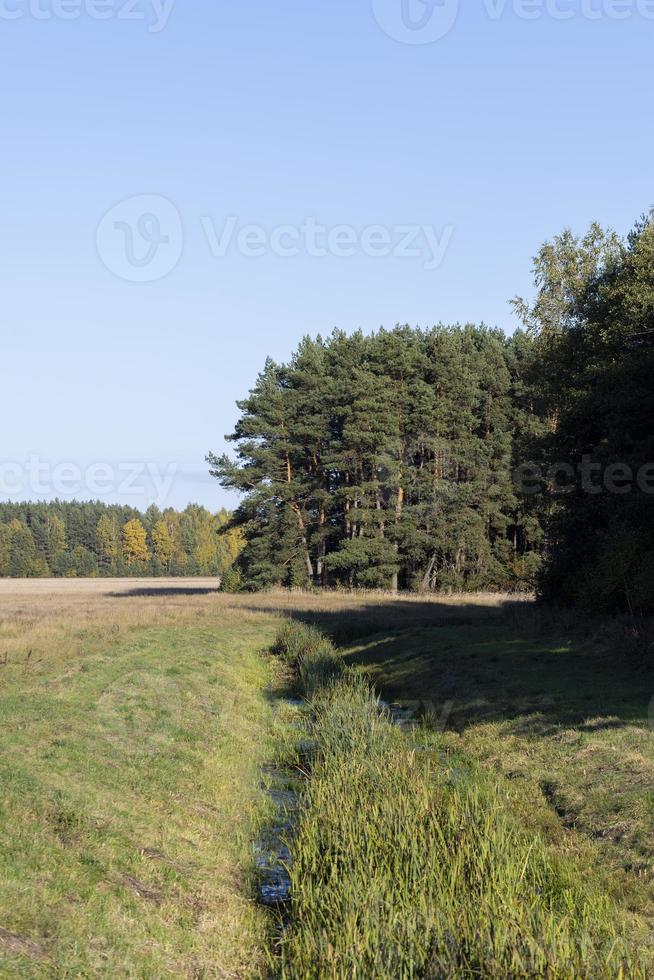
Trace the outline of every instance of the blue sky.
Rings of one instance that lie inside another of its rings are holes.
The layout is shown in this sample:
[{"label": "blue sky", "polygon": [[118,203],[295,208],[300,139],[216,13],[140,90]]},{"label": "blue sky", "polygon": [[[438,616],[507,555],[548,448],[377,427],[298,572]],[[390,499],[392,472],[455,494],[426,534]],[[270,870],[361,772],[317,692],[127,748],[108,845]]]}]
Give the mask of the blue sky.
[{"label": "blue sky", "polygon": [[[306,332],[475,320],[515,329],[507,299],[530,290],[530,262],[540,243],[568,226],[581,232],[594,218],[624,233],[651,204],[654,2],[643,0],[460,0],[425,8],[423,0],[248,0],[136,0],[0,0],[0,70],[4,77],[0,244],[2,349],[0,499],[76,495],[146,506],[152,498],[177,507],[194,500],[213,508],[232,502],[206,473],[205,453],[221,450],[236,417],[235,400],[246,392],[268,354],[283,360]],[[324,227],[324,248],[311,248],[306,222]],[[399,254],[411,227],[414,256]],[[425,233],[443,250],[434,254]]]}]

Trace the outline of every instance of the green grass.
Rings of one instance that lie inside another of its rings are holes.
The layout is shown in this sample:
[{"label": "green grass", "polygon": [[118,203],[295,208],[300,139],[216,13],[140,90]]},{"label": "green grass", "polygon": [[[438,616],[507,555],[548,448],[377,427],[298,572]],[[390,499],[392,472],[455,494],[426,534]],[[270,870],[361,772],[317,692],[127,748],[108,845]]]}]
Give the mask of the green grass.
[{"label": "green grass", "polygon": [[[252,842],[272,814],[261,787],[261,764],[274,763],[289,738],[305,737],[271,705],[266,688],[284,682],[278,660],[259,655],[274,642],[281,613],[296,620],[278,638],[276,649],[315,702],[311,734],[323,748],[310,765],[294,868],[294,922],[273,965],[288,977],[614,975],[637,976],[639,948],[648,957],[654,920],[654,741],[648,715],[654,675],[648,652],[622,624],[569,620],[496,597],[394,598],[389,596],[283,593],[255,596],[225,596],[77,594],[72,585],[65,595],[35,599],[19,594],[0,603],[0,672],[0,976],[7,977],[260,977],[270,968],[271,915],[256,905]],[[369,681],[389,699],[412,700],[426,722],[416,737],[405,735],[378,714]],[[317,627],[338,639],[336,652]]]},{"label": "green grass", "polygon": [[[409,738],[382,713],[366,680],[351,671],[315,693],[313,730],[320,747],[310,769],[299,830],[294,844],[292,926],[281,943],[279,970],[284,977],[375,977],[510,976],[591,977],[646,976],[646,969],[638,948],[642,935],[639,924],[617,904],[576,855],[564,852],[521,818],[506,794],[504,782],[493,778],[463,753],[454,759],[443,735],[424,729]],[[279,647],[293,651],[292,659],[308,673],[317,650],[324,660],[324,645],[317,643],[315,631],[288,626]],[[306,641],[306,655],[296,651]]]},{"label": "green grass", "polygon": [[[274,752],[269,703],[265,695],[273,664],[259,653],[273,638],[274,619],[224,612],[210,620],[182,616],[150,625],[95,621],[92,630],[52,632],[50,648],[42,635],[39,650],[0,669],[0,717],[3,731],[0,764],[0,972],[3,977],[215,977],[261,975],[269,921],[253,900],[252,841],[266,810],[259,766]],[[29,625],[13,631],[30,643]]]},{"label": "green grass", "polygon": [[576,621],[525,608],[516,615],[512,612],[483,623],[419,628],[365,637],[345,650],[344,662],[364,670],[386,697],[414,700],[439,728],[443,727],[446,750],[467,755],[507,780],[515,808],[562,849],[575,850],[626,908],[646,916],[654,927],[654,737],[648,708],[654,691],[654,662],[634,642],[627,624],[587,620]]}]

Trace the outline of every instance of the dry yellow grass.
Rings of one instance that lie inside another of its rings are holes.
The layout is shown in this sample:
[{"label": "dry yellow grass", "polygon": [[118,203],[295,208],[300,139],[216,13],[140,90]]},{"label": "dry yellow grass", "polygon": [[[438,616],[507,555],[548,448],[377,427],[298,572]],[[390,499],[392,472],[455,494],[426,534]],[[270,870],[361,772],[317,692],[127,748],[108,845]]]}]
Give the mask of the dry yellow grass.
[{"label": "dry yellow grass", "polygon": [[380,628],[436,624],[443,621],[485,618],[509,605],[532,601],[529,597],[490,593],[441,596],[401,596],[378,592],[338,592],[310,593],[281,590],[255,594],[232,595],[219,593],[215,578],[104,579],[73,579],[0,579],[0,660],[47,647],[54,639],[70,636],[73,641],[84,629],[100,630],[107,624],[117,626],[178,623],[203,617],[215,618],[231,609],[244,616],[258,614],[294,615],[328,622],[333,614],[337,627],[355,628],[357,622]]}]

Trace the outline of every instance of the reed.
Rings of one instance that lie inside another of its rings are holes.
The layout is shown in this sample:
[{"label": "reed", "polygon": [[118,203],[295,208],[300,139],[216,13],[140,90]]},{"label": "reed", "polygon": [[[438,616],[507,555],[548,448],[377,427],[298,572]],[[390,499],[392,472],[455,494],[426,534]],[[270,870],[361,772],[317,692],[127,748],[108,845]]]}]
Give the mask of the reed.
[{"label": "reed", "polygon": [[[291,926],[279,942],[278,971],[282,977],[325,978],[502,977],[638,977],[647,975],[647,966],[634,951],[634,922],[589,881],[575,861],[552,853],[545,841],[521,827],[503,801],[501,787],[474,765],[446,768],[436,734],[420,730],[420,744],[392,724],[366,680],[350,671],[334,678],[338,656],[331,647],[332,676],[312,697],[314,735],[319,746],[307,781],[300,822],[293,845]],[[314,657],[323,667],[331,646],[303,625],[285,624],[282,645],[311,677]]]}]

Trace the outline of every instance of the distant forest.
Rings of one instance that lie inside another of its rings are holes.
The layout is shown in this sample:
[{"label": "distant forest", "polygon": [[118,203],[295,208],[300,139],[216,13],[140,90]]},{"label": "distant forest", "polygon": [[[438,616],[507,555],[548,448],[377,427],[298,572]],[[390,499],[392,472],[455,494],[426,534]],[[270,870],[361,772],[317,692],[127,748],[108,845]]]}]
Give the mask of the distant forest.
[{"label": "distant forest", "polygon": [[328,339],[306,337],[287,364],[268,360],[249,396],[239,403],[241,414],[231,439],[237,456],[208,457],[213,473],[225,487],[244,495],[227,528],[241,530],[246,543],[234,566],[243,588],[314,585],[414,589],[537,589],[545,596],[594,608],[642,613],[654,611],[654,228],[650,217],[642,220],[625,240],[595,224],[579,239],[567,231],[542,247],[534,262],[535,300],[513,302],[525,328],[510,336],[484,326],[439,326],[424,330],[404,326],[371,334],[334,332]]},{"label": "distant forest", "polygon": [[56,501],[52,503],[0,504],[0,576],[24,577],[151,576],[222,576],[232,564],[239,550],[241,536],[238,530],[224,530],[229,520],[228,512],[211,513],[203,507],[191,504],[182,513],[168,508],[162,512],[154,505],[143,514],[132,508],[93,502],[88,503]]}]

